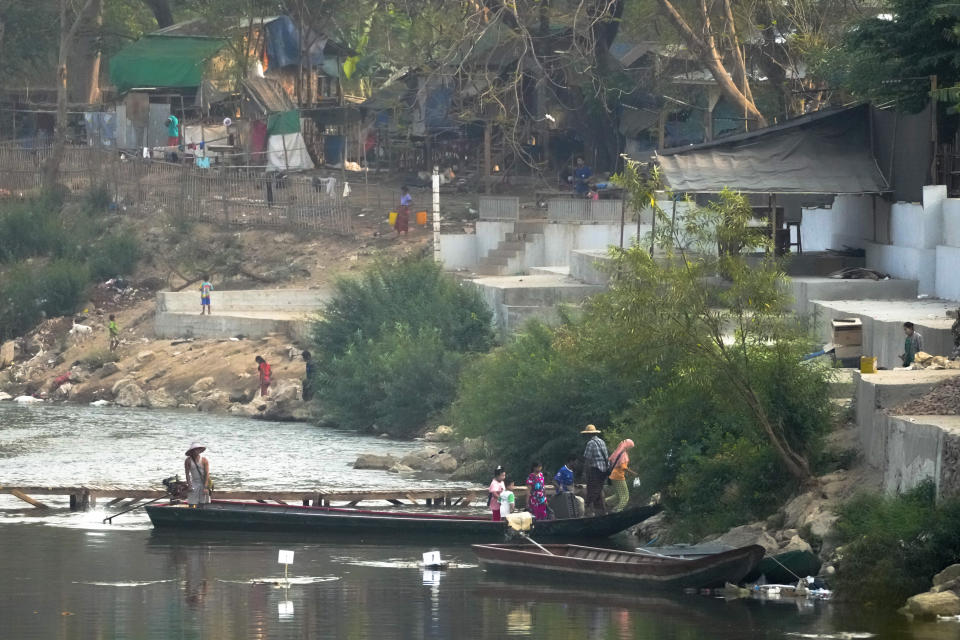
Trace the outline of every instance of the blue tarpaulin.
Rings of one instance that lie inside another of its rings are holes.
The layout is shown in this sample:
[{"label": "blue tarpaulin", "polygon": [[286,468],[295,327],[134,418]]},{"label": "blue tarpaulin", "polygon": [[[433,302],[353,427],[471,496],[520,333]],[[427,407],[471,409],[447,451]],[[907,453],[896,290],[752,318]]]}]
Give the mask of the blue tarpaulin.
[{"label": "blue tarpaulin", "polygon": [[[281,16],[265,25],[267,36],[266,41],[268,61],[268,68],[280,68],[292,65],[299,65],[301,52],[300,35],[298,27],[289,16]],[[318,35],[305,28],[305,39],[310,43],[309,58],[309,65],[314,66],[322,65],[324,61],[323,51],[326,44],[326,37]]]}]

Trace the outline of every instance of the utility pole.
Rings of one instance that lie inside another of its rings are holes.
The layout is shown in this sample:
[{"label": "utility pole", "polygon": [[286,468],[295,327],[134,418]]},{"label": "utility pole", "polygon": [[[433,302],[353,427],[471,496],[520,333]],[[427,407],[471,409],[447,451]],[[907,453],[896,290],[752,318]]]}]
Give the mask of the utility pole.
[{"label": "utility pole", "polygon": [[433,247],[434,261],[441,264],[440,239],[440,182],[439,167],[435,165],[433,169],[432,180],[433,227]]}]

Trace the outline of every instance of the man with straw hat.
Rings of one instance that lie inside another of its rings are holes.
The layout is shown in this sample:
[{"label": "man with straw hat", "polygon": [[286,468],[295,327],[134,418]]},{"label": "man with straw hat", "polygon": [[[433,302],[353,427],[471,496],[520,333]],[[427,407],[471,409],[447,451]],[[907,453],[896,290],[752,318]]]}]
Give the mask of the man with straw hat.
[{"label": "man with straw hat", "polygon": [[193,442],[186,451],[185,466],[185,474],[188,487],[188,495],[187,500],[188,504],[193,506],[210,502],[210,494],[211,482],[209,472],[210,467],[208,459],[200,455],[207,448],[198,442]]},{"label": "man with straw hat", "polygon": [[604,485],[609,474],[608,450],[604,441],[600,436],[601,432],[594,424],[588,424],[581,434],[589,436],[584,452],[586,481],[587,481],[586,509],[593,511],[593,515],[600,515],[605,513],[605,505],[602,494]]}]

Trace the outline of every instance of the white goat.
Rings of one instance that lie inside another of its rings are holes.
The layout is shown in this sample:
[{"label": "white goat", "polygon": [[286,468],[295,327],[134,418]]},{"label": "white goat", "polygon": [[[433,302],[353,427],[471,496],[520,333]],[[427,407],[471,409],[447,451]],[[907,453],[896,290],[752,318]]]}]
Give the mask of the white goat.
[{"label": "white goat", "polygon": [[73,337],[76,342],[84,342],[88,337],[92,336],[93,330],[91,326],[77,323],[74,318],[72,326],[68,333]]}]

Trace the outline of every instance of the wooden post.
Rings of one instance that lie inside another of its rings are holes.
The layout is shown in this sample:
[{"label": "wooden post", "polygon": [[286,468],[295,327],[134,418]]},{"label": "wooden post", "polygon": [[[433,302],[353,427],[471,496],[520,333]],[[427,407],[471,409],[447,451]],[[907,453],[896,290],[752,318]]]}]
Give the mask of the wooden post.
[{"label": "wooden post", "polygon": [[486,120],[484,130],[484,170],[483,181],[485,194],[489,192],[490,177],[492,173],[492,126],[490,122]]}]

